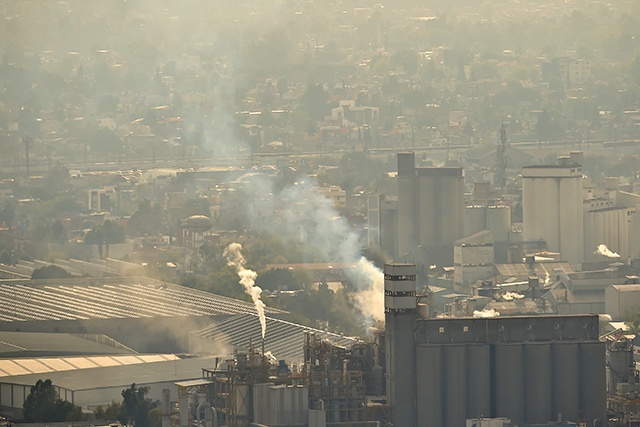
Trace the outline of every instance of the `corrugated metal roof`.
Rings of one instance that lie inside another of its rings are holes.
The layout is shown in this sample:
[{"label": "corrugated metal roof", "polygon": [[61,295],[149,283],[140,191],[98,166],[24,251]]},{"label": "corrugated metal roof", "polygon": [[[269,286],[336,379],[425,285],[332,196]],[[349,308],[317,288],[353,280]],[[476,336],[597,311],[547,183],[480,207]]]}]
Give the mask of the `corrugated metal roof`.
[{"label": "corrugated metal roof", "polygon": [[[202,357],[181,359],[175,356],[173,360],[152,363],[106,367],[97,367],[90,369],[47,373],[47,377],[58,387],[73,391],[90,390],[98,388],[117,387],[127,388],[133,383],[140,385],[171,381],[182,381],[202,378],[202,368],[215,367],[215,357]],[[0,382],[4,384],[18,384],[31,386],[43,377],[41,373],[0,377]]]},{"label": "corrugated metal roof", "polygon": [[[506,277],[529,277],[531,274],[531,270],[529,264],[523,263],[517,263],[513,264],[496,264],[496,268],[501,276]],[[547,274],[551,277],[553,277],[555,268],[559,268],[563,269],[565,273],[569,274],[574,272],[574,270],[568,262],[538,262],[533,265],[536,275],[541,278],[544,278]]]},{"label": "corrugated metal roof", "polygon": [[178,356],[171,354],[159,354],[152,357],[148,357],[144,355],[124,355],[102,356],[74,357],[48,358],[28,358],[0,359],[0,378],[13,376],[50,373],[76,371],[84,371],[95,368],[104,368],[118,366],[138,365],[179,360]]},{"label": "corrugated metal roof", "polygon": [[597,290],[593,291],[573,291],[574,301],[577,303],[604,303],[605,299],[605,294],[604,290]]},{"label": "corrugated metal roof", "polygon": [[[152,281],[145,279],[123,279],[121,281],[109,280],[102,281],[98,280],[73,279],[48,283],[0,283],[0,322],[13,322],[43,320],[77,320],[101,318],[133,318],[156,317],[229,315],[255,312],[254,304],[173,284]],[[284,313],[284,311],[267,307],[266,312],[271,314]]]},{"label": "corrugated metal roof", "polygon": [[[307,331],[319,335],[322,339],[330,341],[339,346],[348,347],[361,341],[357,338],[348,337],[277,319],[267,317],[266,331],[264,347],[266,352],[270,352],[278,359],[283,359],[288,361],[297,362],[303,359],[304,332]],[[230,317],[220,322],[213,323],[204,328],[189,333],[193,336],[208,340],[224,342],[241,350],[247,350],[251,343],[258,346],[262,344],[261,326],[257,316],[243,314]]]},{"label": "corrugated metal roof", "polygon": [[88,335],[82,336],[64,333],[17,332],[9,331],[0,331],[0,357],[6,358],[13,357],[65,356],[82,355],[113,354],[135,353],[134,351],[114,341],[101,335]]}]

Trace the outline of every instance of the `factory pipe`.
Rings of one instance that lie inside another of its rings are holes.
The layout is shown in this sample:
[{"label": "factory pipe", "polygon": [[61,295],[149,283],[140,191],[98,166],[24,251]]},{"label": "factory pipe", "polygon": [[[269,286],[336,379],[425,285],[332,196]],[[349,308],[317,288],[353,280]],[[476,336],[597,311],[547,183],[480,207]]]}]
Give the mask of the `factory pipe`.
[{"label": "factory pipe", "polygon": [[[204,409],[204,415],[205,425],[208,420],[211,419],[213,420],[213,427],[218,427],[217,420],[217,413],[216,409],[206,402],[203,402],[197,406],[196,412],[196,416],[197,422],[198,427],[201,427],[201,420],[202,422],[201,414],[201,410]],[[209,414],[211,414],[211,417],[207,418],[207,409],[209,409]]]}]

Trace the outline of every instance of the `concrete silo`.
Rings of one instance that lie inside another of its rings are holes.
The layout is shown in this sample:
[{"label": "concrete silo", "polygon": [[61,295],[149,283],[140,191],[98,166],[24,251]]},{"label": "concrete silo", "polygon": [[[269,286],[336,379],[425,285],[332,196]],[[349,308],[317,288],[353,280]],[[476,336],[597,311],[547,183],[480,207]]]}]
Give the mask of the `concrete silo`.
[{"label": "concrete silo", "polygon": [[445,256],[450,263],[452,257],[452,249],[454,241],[464,236],[464,180],[462,168],[456,167],[415,167],[415,153],[398,153],[398,256],[402,256],[420,247],[434,256]]},{"label": "concrete silo", "polygon": [[580,165],[561,158],[560,165],[530,166],[523,168],[522,174],[523,204],[523,242],[533,242],[542,240],[546,242],[547,250],[560,253],[562,259],[574,264],[578,264],[584,262],[584,231],[582,183],[582,169]]},{"label": "concrete silo", "polygon": [[598,340],[598,315],[560,316],[528,316],[481,318],[421,318],[415,311],[415,294],[412,290],[414,267],[406,264],[385,265],[387,388],[387,403],[391,406],[392,424],[410,427],[423,426],[458,427],[470,419],[507,417],[520,424],[545,423],[559,419],[577,422],[582,415],[590,426],[596,420],[606,420],[605,343]]}]

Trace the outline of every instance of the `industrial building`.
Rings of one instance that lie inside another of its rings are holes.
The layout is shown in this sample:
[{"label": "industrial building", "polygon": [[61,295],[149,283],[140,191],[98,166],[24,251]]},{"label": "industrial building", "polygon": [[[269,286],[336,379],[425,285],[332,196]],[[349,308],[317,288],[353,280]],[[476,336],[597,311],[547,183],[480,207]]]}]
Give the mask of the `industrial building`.
[{"label": "industrial building", "polygon": [[464,236],[464,180],[462,167],[415,167],[415,153],[397,153],[398,176],[398,210],[397,257],[402,257],[420,248],[427,253],[430,261],[441,265],[452,265],[452,250],[454,242]]},{"label": "industrial building", "polygon": [[493,234],[488,230],[484,230],[475,233],[462,239],[457,240],[454,245],[454,291],[468,294],[472,294],[472,286],[476,281],[489,278],[493,275],[494,269],[494,245]]},{"label": "industrial building", "polygon": [[637,398],[640,391],[640,384],[638,372],[635,368],[633,339],[635,338],[635,334],[627,334],[621,329],[616,329],[600,337],[607,342],[607,409],[609,413],[609,427],[635,426],[640,425],[640,403]]},{"label": "industrial building", "polygon": [[605,312],[611,316],[612,320],[626,320],[628,316],[639,311],[640,309],[640,284],[635,283],[615,285],[608,286],[605,290]]},{"label": "industrial building", "polygon": [[[92,409],[100,405],[105,406],[113,401],[121,399],[121,392],[133,384],[149,387],[149,398],[160,401],[163,389],[169,389],[176,402],[178,392],[175,382],[201,378],[203,366],[214,366],[215,360],[214,356],[202,357],[189,357],[183,358],[172,354],[158,355],[144,355],[130,354],[117,356],[101,356],[66,358],[47,358],[7,361],[1,361],[0,365],[5,367],[13,365],[12,375],[0,375],[0,406],[3,414],[20,418],[23,404],[33,385],[39,380],[50,379],[55,386],[60,397],[82,407]],[[40,372],[39,366],[54,367],[47,372]]]},{"label": "industrial building", "polygon": [[511,232],[512,225],[511,220],[511,207],[487,203],[479,204],[477,197],[471,205],[466,206],[464,212],[464,227],[465,235],[468,236],[484,230],[488,230],[492,232],[494,243],[494,256],[497,262],[507,262],[508,256],[508,248],[511,244],[512,237]]},{"label": "industrial building", "polygon": [[291,363],[301,363],[304,359],[303,344],[305,335],[310,333],[319,339],[327,340],[339,346],[347,348],[363,342],[360,339],[341,335],[270,317],[266,317],[266,334],[264,340],[262,339],[260,322],[258,316],[247,314],[238,314],[212,323],[200,329],[189,331],[189,353],[197,354],[203,351],[210,353],[212,348],[221,347],[221,343],[229,349],[246,349],[259,343],[276,358]]},{"label": "industrial building", "polygon": [[569,156],[558,157],[558,165],[525,166],[522,170],[523,242],[525,248],[539,247],[542,243],[546,250],[559,253],[562,260],[566,260],[575,266],[585,262],[601,262],[607,258],[614,258],[626,263],[640,257],[640,214],[637,207],[640,203],[640,195],[619,190],[618,178],[606,178],[602,183],[595,183],[589,178],[582,175],[583,152],[571,152]]},{"label": "industrial building", "polygon": [[368,195],[367,204],[367,238],[369,246],[383,248],[388,254],[398,254],[396,238],[398,225],[398,198],[379,194]]},{"label": "industrial building", "polygon": [[467,419],[506,417],[519,425],[541,423],[561,419],[575,422],[587,420],[588,425],[605,425],[606,420],[605,344],[598,340],[598,315],[562,316],[530,316],[479,318],[423,318],[418,313],[416,302],[416,268],[410,264],[387,264],[384,269],[385,279],[387,402],[390,407],[392,423],[397,426],[430,426],[455,427],[464,425]]},{"label": "industrial building", "polygon": [[367,396],[374,395],[383,401],[384,383],[383,367],[378,363],[381,359],[379,342],[360,343],[344,347],[310,332],[305,332],[301,346],[304,356],[300,364],[287,364],[283,361],[275,362],[258,346],[252,345],[245,351],[236,351],[231,358],[217,361],[214,367],[203,369],[202,379],[179,383],[180,427],[188,427],[201,416],[196,407],[214,408],[203,412],[220,425],[232,427],[265,426],[312,427],[339,426],[361,427],[378,425],[376,421],[385,420],[385,404],[370,405]]},{"label": "industrial building", "polygon": [[584,263],[584,232],[582,166],[581,168],[582,153],[571,153],[572,157],[560,157],[558,165],[528,166],[522,169],[523,242],[524,244],[540,241],[546,242],[546,249],[550,251],[559,252],[562,259],[574,265]]}]

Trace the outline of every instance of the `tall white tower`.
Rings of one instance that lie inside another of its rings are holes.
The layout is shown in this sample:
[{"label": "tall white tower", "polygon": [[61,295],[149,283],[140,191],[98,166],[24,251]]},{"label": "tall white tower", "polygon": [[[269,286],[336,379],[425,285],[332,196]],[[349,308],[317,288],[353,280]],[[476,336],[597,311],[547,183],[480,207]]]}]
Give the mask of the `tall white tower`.
[{"label": "tall white tower", "polygon": [[584,233],[582,169],[580,165],[568,157],[560,157],[558,165],[530,166],[524,167],[522,171],[523,213],[523,242],[530,242],[544,240],[549,251],[559,252],[561,258],[572,264],[579,264],[584,262]]}]

